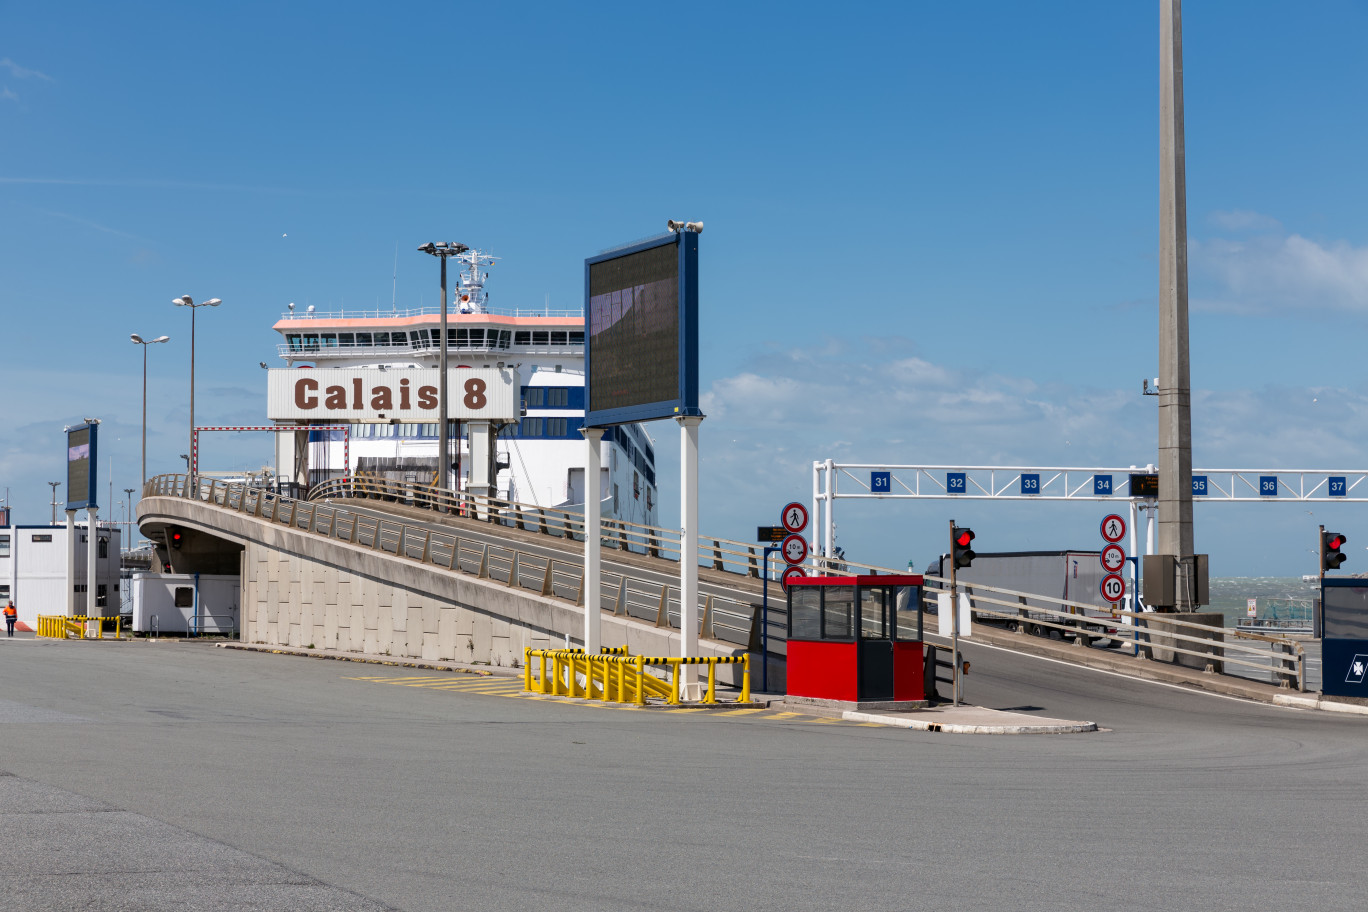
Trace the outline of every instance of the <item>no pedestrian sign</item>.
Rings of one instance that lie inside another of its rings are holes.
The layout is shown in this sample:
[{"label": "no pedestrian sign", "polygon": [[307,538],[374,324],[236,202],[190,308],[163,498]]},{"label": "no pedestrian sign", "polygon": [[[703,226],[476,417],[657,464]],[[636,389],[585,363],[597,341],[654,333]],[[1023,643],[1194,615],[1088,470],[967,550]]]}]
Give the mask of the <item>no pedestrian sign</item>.
[{"label": "no pedestrian sign", "polygon": [[1122,517],[1116,514],[1110,514],[1102,520],[1100,530],[1102,537],[1109,543],[1118,543],[1126,536],[1126,522]]},{"label": "no pedestrian sign", "polygon": [[806,528],[808,521],[808,511],[801,503],[791,502],[784,507],[781,513],[781,523],[789,533],[800,533]]}]

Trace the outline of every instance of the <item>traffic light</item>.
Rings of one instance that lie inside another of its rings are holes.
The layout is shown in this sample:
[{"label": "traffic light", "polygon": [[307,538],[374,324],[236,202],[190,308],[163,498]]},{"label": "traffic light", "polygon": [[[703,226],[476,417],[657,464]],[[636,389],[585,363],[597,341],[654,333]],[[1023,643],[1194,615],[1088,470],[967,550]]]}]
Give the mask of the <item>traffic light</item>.
[{"label": "traffic light", "polygon": [[1347,537],[1340,533],[1322,532],[1322,570],[1333,570],[1339,568],[1346,558],[1341,549],[1347,541]]},{"label": "traffic light", "polygon": [[183,533],[177,528],[172,528],[168,534],[168,541],[171,547],[178,550],[180,549],[183,541]]},{"label": "traffic light", "polygon": [[975,552],[971,549],[971,543],[975,537],[974,531],[966,527],[955,527],[952,532],[953,558],[955,568],[960,569],[969,567],[976,556]]}]

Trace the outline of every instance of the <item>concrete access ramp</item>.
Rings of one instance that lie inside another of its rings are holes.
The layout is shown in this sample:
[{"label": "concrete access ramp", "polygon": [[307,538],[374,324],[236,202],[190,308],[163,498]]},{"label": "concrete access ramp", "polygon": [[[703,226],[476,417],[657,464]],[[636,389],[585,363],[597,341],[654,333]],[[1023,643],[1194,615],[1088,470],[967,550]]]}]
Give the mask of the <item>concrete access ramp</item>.
[{"label": "concrete access ramp", "polygon": [[[427,660],[484,663],[508,667],[522,664],[524,648],[557,648],[582,644],[584,617],[581,568],[575,563],[520,552],[514,543],[504,549],[413,526],[400,519],[382,520],[339,506],[297,501],[260,489],[206,480],[190,487],[181,475],[150,479],[138,508],[138,525],[180,572],[207,572],[210,565],[220,572],[232,556],[241,576],[242,642],[276,646],[310,647]],[[604,646],[627,646],[633,654],[679,655],[679,630],[600,610]],[[730,643],[700,638],[701,656],[744,655],[745,649]],[[180,549],[165,544],[172,530],[182,533]]]}]

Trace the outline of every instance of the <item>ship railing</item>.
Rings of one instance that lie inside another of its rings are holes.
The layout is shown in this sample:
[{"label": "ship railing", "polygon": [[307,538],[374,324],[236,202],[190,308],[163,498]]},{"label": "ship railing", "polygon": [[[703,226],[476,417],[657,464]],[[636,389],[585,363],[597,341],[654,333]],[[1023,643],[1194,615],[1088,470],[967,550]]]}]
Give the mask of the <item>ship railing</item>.
[{"label": "ship railing", "polygon": [[[345,501],[299,500],[263,487],[170,473],[147,480],[142,497],[164,496],[190,499],[314,535],[389,554],[426,565],[462,573],[580,605],[585,603],[582,556],[567,559],[520,546],[515,542],[491,543],[463,535],[460,529],[436,530],[417,518],[381,518],[348,506],[348,500],[399,494],[382,479],[334,479],[349,482],[345,489],[331,489]],[[600,574],[600,606],[616,615],[648,621],[661,628],[680,629],[680,587],[605,569]],[[696,613],[701,637],[753,649],[759,641],[759,608],[742,592],[737,598],[700,593]],[[432,499],[411,504],[479,516],[478,512],[499,509],[528,531],[549,530],[559,521],[571,535],[572,514],[550,515],[539,507],[535,514],[492,499],[465,496],[443,500],[430,488],[424,493]],[[576,525],[582,541],[583,519]]]},{"label": "ship railing", "polygon": [[[967,600],[974,620],[993,622],[1019,634],[1050,637],[1054,632],[1083,648],[1098,640],[1110,640],[1132,648],[1139,658],[1185,665],[1211,673],[1266,680],[1303,693],[1306,688],[1305,652],[1301,644],[1291,638],[1256,634],[1184,620],[1180,614],[1130,611],[990,586],[958,584],[961,601]],[[927,575],[923,593],[927,611],[937,612],[943,603],[948,610],[949,580]]]},{"label": "ship railing", "polygon": [[[322,321],[344,319],[382,319],[441,316],[441,307],[421,307],[406,309],[369,309],[304,312],[287,311],[280,314],[280,319],[295,321]],[[583,308],[494,308],[486,306],[479,315],[515,317],[538,317],[563,319],[574,318],[583,319]],[[453,309],[448,313],[452,317],[461,316]]]}]

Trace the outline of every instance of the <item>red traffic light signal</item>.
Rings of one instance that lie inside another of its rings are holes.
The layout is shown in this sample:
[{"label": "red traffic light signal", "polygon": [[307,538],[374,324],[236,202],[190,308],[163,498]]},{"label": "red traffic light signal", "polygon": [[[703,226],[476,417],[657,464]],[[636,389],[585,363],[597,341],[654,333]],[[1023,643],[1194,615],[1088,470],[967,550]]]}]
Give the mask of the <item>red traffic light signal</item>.
[{"label": "red traffic light signal", "polygon": [[172,548],[179,549],[182,544],[182,532],[178,529],[174,529],[170,531],[168,538],[170,544]]},{"label": "red traffic light signal", "polygon": [[1346,555],[1341,550],[1347,541],[1347,536],[1340,533],[1322,532],[1322,570],[1333,570],[1339,568],[1346,559]]},{"label": "red traffic light signal", "polygon": [[970,546],[975,537],[974,531],[966,527],[955,527],[952,532],[953,559],[955,568],[966,568],[970,566],[976,555]]}]

